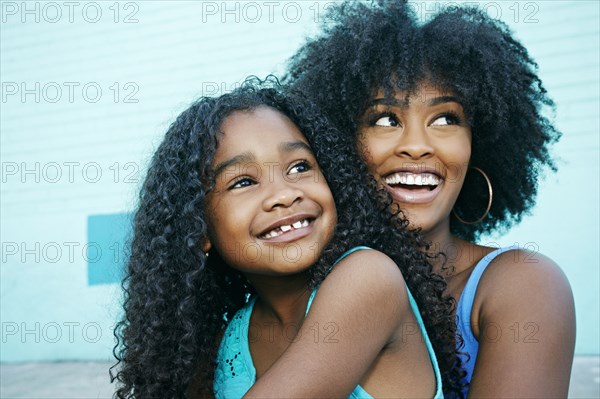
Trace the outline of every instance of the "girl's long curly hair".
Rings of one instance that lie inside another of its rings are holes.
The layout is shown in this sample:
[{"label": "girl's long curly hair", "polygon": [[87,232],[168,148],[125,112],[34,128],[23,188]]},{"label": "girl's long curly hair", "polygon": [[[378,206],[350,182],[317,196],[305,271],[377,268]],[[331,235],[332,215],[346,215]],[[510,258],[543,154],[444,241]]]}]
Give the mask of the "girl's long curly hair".
[{"label": "girl's long curly hair", "polygon": [[[223,122],[234,112],[249,112],[258,107],[270,107],[287,116],[306,136],[332,191],[338,211],[338,223],[333,237],[320,259],[309,271],[309,286],[314,287],[322,281],[332,263],[345,251],[357,245],[366,245],[385,253],[397,263],[419,306],[442,371],[445,390],[459,392],[460,371],[452,368],[458,361],[454,343],[456,327],[451,313],[453,302],[443,294],[446,287],[444,280],[433,272],[426,255],[418,249],[423,245],[420,235],[409,230],[407,221],[398,212],[387,192],[379,189],[357,154],[352,137],[339,135],[313,104],[292,93],[282,94],[275,81],[260,82],[254,79],[233,92],[217,98],[202,98],[181,114],[171,126],[154,156],[141,192],[139,208],[135,215],[131,255],[123,284],[125,315],[115,328],[117,343],[114,352],[118,361],[111,371],[112,378],[120,383],[116,398],[182,398],[188,396],[211,397],[216,355],[220,338],[229,320],[246,302],[253,289],[243,276],[226,266],[214,249],[207,258],[199,246],[207,232],[205,197],[214,185],[211,164],[217,148]],[[386,210],[376,204],[387,204]]]},{"label": "girl's long curly hair", "polygon": [[[390,98],[397,90],[410,94],[426,82],[459,98],[468,117],[472,132],[472,150],[470,164],[483,170],[490,178],[493,188],[493,202],[487,217],[479,224],[463,224],[452,216],[450,226],[452,234],[472,242],[483,233],[506,229],[519,222],[535,203],[539,177],[544,168],[556,169],[548,149],[561,135],[543,114],[546,109],[553,110],[553,105],[537,74],[537,65],[504,23],[490,18],[483,12],[476,9],[454,5],[443,10],[426,23],[420,24],[411,4],[400,0],[381,0],[373,2],[349,1],[330,7],[320,36],[307,42],[290,61],[288,72],[283,82],[303,92],[327,115],[342,134],[354,135],[356,141],[360,139],[359,122],[374,94],[380,89]],[[463,220],[475,221],[484,213],[488,200],[487,184],[475,173],[468,173],[454,210]]]}]

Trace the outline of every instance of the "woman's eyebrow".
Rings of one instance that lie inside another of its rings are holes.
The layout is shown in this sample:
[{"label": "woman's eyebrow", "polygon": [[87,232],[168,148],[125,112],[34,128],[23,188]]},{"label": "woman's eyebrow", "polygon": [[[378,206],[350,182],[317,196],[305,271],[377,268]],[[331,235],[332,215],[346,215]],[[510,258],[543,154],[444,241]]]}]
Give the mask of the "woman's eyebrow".
[{"label": "woman's eyebrow", "polygon": [[393,106],[399,107],[402,108],[407,108],[409,104],[407,100],[399,100],[395,98],[376,98],[371,100],[367,103],[367,107],[373,107],[378,105]]},{"label": "woman's eyebrow", "polygon": [[440,97],[435,97],[427,101],[427,105],[432,106],[440,105],[441,104],[450,102],[454,102],[460,105],[460,101],[456,97],[452,96],[438,96]]},{"label": "woman's eyebrow", "polygon": [[216,165],[214,169],[214,177],[217,177],[227,169],[235,165],[245,163],[249,163],[254,162],[256,158],[253,153],[249,152],[245,152],[235,156]]},{"label": "woman's eyebrow", "polygon": [[[405,99],[401,100],[394,98],[377,98],[369,101],[367,105],[369,107],[378,106],[376,105],[394,106],[402,108],[408,108],[409,104],[409,101]],[[421,100],[427,104],[427,105],[433,107],[444,103],[453,102],[461,104],[457,97],[451,96],[437,96],[429,99],[426,92],[425,97]]]}]

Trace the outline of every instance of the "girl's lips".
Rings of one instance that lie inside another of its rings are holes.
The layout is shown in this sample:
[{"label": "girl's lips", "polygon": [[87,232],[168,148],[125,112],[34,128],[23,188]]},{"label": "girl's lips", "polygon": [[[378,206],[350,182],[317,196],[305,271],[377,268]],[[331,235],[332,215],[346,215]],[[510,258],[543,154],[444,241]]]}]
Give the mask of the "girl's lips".
[{"label": "girl's lips", "polygon": [[385,184],[385,188],[391,194],[394,199],[398,202],[409,204],[423,204],[431,202],[436,198],[442,187],[444,183],[442,180],[432,191],[427,188],[419,189],[409,189],[403,188],[399,186],[392,186]]},{"label": "girl's lips", "polygon": [[283,232],[275,237],[265,238],[267,237],[259,238],[263,241],[269,243],[287,243],[295,241],[310,235],[313,232],[315,220],[313,219],[309,221],[308,226],[290,230],[291,231]]}]

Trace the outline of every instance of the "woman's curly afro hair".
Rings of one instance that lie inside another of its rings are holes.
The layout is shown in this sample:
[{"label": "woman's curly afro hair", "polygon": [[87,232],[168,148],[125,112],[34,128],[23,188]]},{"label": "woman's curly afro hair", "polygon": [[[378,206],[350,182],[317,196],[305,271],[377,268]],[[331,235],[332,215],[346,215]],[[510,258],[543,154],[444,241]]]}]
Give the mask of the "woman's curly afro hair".
[{"label": "woman's curly afro hair", "polygon": [[[291,119],[307,137],[331,189],[338,209],[338,222],[333,238],[316,264],[310,269],[307,284],[314,287],[325,277],[330,265],[346,250],[357,245],[366,245],[384,252],[398,264],[419,306],[441,368],[446,392],[459,392],[463,372],[454,366],[460,363],[454,344],[456,329],[452,314],[453,301],[443,294],[446,287],[444,280],[433,272],[427,257],[420,249],[423,245],[421,237],[408,229],[408,221],[396,215],[399,211],[385,190],[378,191],[376,184],[357,154],[352,137],[340,137],[330,123],[321,116],[314,105],[290,93],[282,95],[275,81],[264,82],[249,81],[233,92],[217,98],[202,98],[181,114],[169,128],[163,141],[154,155],[141,192],[139,207],[135,215],[131,253],[123,285],[125,314],[114,330],[118,341],[114,351],[118,361],[111,371],[112,378],[120,383],[116,398],[174,398],[211,396],[217,347],[227,322],[254,291],[243,276],[227,266],[213,249],[207,258],[200,248],[202,239],[207,233],[205,198],[214,183],[211,166],[224,120],[234,112],[250,112],[258,107],[271,107]],[[382,208],[374,203],[386,203],[388,208]],[[381,201],[372,201],[372,197],[380,197]]]},{"label": "woman's curly afro hair", "polygon": [[[487,217],[479,224],[467,225],[451,217],[451,233],[472,242],[482,234],[512,226],[534,205],[539,175],[546,166],[554,171],[555,167],[549,153],[549,146],[561,136],[543,114],[545,107],[552,109],[553,105],[537,75],[537,66],[523,46],[514,38],[506,25],[473,8],[453,6],[442,11],[426,23],[420,24],[410,4],[400,0],[380,1],[375,2],[349,1],[330,7],[320,36],[307,42],[291,60],[284,83],[304,92],[332,121],[342,134],[354,134],[358,141],[360,137],[359,122],[375,92],[381,88],[388,97],[398,90],[413,94],[419,85],[426,83],[456,96],[464,107],[472,132],[472,150],[470,165],[481,168],[490,178],[494,192],[492,206]],[[475,173],[469,173],[454,209],[463,220],[475,221],[483,214],[489,198],[486,183]]]}]

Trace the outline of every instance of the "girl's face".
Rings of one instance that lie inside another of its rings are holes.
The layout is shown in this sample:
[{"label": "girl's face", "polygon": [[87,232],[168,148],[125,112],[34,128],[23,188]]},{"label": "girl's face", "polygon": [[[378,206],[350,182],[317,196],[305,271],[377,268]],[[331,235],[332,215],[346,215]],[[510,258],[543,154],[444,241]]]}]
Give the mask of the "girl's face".
[{"label": "girl's face", "polygon": [[360,123],[360,141],[362,154],[372,174],[389,192],[405,213],[412,227],[420,227],[425,234],[449,228],[449,216],[463,184],[471,153],[471,130],[467,124],[463,107],[451,93],[443,92],[430,85],[424,84],[414,94],[407,97],[405,93],[399,92],[391,99],[385,99],[382,90],[375,96]]},{"label": "girl's face", "polygon": [[306,270],[315,262],[333,235],[337,216],[333,197],[305,137],[287,117],[272,108],[260,107],[248,112],[238,111],[226,118],[221,127],[222,134],[219,138],[219,145],[212,164],[216,179],[214,190],[210,192],[207,198],[206,212],[208,217],[210,241],[204,249],[213,246],[230,266],[246,274],[273,275],[290,275]]}]

